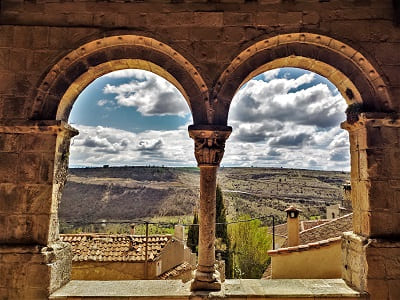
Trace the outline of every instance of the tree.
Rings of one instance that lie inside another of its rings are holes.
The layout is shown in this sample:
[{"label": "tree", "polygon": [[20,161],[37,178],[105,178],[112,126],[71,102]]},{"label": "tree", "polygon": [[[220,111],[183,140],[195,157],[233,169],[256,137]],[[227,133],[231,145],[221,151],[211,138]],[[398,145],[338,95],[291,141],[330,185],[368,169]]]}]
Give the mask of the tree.
[{"label": "tree", "polygon": [[220,186],[217,184],[216,193],[216,224],[217,222],[216,229],[216,252],[221,254],[221,258],[225,261],[225,274],[226,278],[232,278],[233,272],[232,255],[230,251],[230,242],[228,234],[227,225],[225,204]]},{"label": "tree", "polygon": [[[235,224],[231,224],[228,232],[231,244],[230,250],[233,254],[234,276],[236,278],[260,278],[268,265],[269,259],[267,251],[271,249],[271,243],[272,239],[266,228],[268,227],[261,227],[261,220],[254,220],[247,222],[239,222]],[[248,215],[240,216],[240,220],[244,221],[250,218]]]},{"label": "tree", "polygon": [[199,232],[198,219],[198,214],[197,210],[194,211],[193,224],[195,225],[190,226],[188,232],[187,242],[187,246],[191,249],[193,253],[197,253],[198,251]]},{"label": "tree", "polygon": [[216,221],[217,225],[216,228],[216,238],[220,238],[223,244],[229,245],[229,241],[227,229],[226,213],[225,204],[223,198],[222,192],[219,185],[217,185],[216,192]]}]

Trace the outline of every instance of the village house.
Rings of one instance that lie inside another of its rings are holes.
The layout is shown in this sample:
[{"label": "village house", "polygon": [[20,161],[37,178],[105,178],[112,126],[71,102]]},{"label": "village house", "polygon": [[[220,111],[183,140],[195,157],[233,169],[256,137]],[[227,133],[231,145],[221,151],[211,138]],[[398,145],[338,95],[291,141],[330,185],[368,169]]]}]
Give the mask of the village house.
[{"label": "village house", "polygon": [[196,265],[196,254],[191,252],[190,248],[186,246],[183,234],[184,233],[183,226],[176,226],[174,235],[150,235],[146,242],[146,236],[141,235],[88,233],[80,234],[61,234],[60,237],[63,242],[69,243],[72,247],[72,267],[71,278],[77,280],[128,280],[151,279],[181,279],[186,282],[192,278],[191,274]]},{"label": "village house", "polygon": [[306,278],[310,279],[321,278],[341,278],[342,272],[342,249],[341,245],[343,232],[351,231],[352,227],[352,213],[332,220],[324,220],[318,225],[304,230],[304,224],[298,220],[300,211],[292,206],[285,211],[287,211],[287,228],[288,236],[283,242],[281,248],[268,251],[268,254],[271,258],[271,263],[264,273],[263,278],[270,279],[290,279]]}]

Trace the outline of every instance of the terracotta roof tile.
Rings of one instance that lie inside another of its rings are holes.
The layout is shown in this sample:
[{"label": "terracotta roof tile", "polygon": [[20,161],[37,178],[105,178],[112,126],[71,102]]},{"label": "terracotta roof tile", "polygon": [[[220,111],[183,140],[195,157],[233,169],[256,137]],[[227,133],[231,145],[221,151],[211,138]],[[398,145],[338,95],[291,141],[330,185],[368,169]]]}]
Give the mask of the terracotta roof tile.
[{"label": "terracotta roof tile", "polygon": [[300,244],[306,244],[323,240],[326,240],[332,238],[341,237],[344,232],[348,231],[352,231],[352,213],[339,218],[334,219],[329,222],[322,224],[307,230],[302,231],[299,236],[300,238]]},{"label": "terracotta roof tile", "polygon": [[[324,219],[320,220],[304,220],[300,222],[300,230],[306,230],[320,225],[332,221],[329,219]],[[287,237],[287,223],[283,223],[275,226],[275,235],[283,237]],[[268,227],[268,232],[272,234],[273,229],[271,228],[273,227]]]},{"label": "terracotta roof tile", "polygon": [[187,262],[185,262],[177,266],[158,276],[158,279],[166,280],[169,279],[173,279],[177,276],[186,272],[194,270],[194,266]]},{"label": "terracotta roof tile", "polygon": [[341,238],[342,237],[335,237],[337,238],[332,238],[312,243],[300,245],[299,246],[283,248],[280,248],[276,250],[272,250],[268,251],[268,255],[272,256],[282,254],[304,251],[318,248],[330,245],[334,243],[340,242]]},{"label": "terracotta roof tile", "polygon": [[[62,241],[67,242],[72,245],[73,261],[123,261],[136,262],[145,260],[145,236],[127,235],[112,235],[88,233],[90,234],[61,234],[60,237]],[[170,235],[157,235],[153,236],[149,236],[148,247],[148,256],[149,260],[155,260],[167,243],[171,240],[172,236]]]},{"label": "terracotta roof tile", "polygon": [[[317,242],[331,238],[334,238],[342,236],[343,232],[352,231],[352,213],[336,219],[329,220],[321,224],[306,230],[301,231],[299,234],[300,244],[302,245]],[[283,248],[287,247],[287,239],[282,246]]]}]

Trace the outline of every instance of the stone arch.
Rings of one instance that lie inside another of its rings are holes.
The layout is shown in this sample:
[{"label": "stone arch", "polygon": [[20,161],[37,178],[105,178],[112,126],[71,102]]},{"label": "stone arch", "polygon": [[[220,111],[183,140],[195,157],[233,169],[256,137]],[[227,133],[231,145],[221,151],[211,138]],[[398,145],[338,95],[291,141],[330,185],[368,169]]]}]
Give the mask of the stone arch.
[{"label": "stone arch", "polygon": [[194,124],[206,124],[208,120],[206,106],[208,98],[208,89],[204,81],[194,66],[179,53],[167,45],[152,38],[133,35],[120,35],[94,40],[85,44],[69,53],[56,63],[45,76],[39,85],[34,100],[30,117],[36,120],[57,120],[66,121],[74,102],[82,90],[95,79],[107,73],[118,70],[132,68],[150,71],[162,77],[175,85],[187,101],[192,113]]},{"label": "stone arch", "polygon": [[348,45],[327,36],[309,33],[293,33],[279,35],[257,42],[240,53],[222,73],[213,90],[212,97],[214,112],[213,120],[217,124],[227,124],[229,108],[233,97],[238,89],[250,79],[268,70],[283,67],[294,67],[306,69],[324,76],[334,84],[349,104],[357,102],[363,103],[368,111],[386,112],[391,111],[392,103],[384,80],[372,63],[361,53]]}]

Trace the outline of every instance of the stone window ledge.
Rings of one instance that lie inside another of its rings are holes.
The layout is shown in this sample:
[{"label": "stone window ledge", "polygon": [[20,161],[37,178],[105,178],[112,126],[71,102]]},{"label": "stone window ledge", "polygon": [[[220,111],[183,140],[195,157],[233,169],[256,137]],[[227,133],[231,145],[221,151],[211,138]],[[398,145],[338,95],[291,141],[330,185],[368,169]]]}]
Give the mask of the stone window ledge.
[{"label": "stone window ledge", "polygon": [[184,283],[178,280],[165,280],[109,281],[81,281],[75,280],[71,281],[50,296],[50,299],[72,299],[77,300],[89,298],[92,299],[136,299],[169,299],[194,299],[198,300],[203,299],[266,299],[270,300],[275,299],[312,299],[321,298],[326,300],[333,299],[366,299],[366,296],[355,291],[347,286],[343,280],[339,279],[280,279],[268,280],[246,279],[235,279],[224,281],[221,292],[211,292],[213,293],[202,292],[190,293],[190,282]]}]

